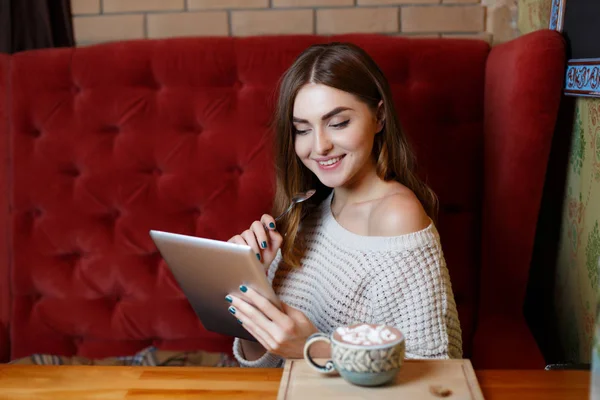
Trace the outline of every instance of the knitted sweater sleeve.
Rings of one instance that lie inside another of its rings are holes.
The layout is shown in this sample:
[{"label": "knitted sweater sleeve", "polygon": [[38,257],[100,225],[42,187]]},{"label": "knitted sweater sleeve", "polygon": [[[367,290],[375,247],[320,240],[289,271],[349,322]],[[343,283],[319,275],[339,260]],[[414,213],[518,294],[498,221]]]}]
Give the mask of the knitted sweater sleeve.
[{"label": "knitted sweater sleeve", "polygon": [[282,367],[284,363],[284,359],[281,357],[267,352],[257,360],[251,361],[246,359],[243,353],[241,345],[241,339],[235,337],[233,347],[233,352],[234,356],[242,368],[243,367],[273,368]]},{"label": "knitted sweater sleeve", "polygon": [[425,246],[400,252],[388,253],[379,260],[377,271],[367,289],[371,322],[388,324],[397,327],[403,332],[406,342],[406,358],[462,358],[461,330],[448,272],[439,242]]}]

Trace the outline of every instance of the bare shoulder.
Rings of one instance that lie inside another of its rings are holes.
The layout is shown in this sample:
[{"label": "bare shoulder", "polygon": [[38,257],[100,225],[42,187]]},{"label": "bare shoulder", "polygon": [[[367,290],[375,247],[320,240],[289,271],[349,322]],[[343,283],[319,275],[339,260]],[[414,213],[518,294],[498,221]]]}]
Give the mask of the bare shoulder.
[{"label": "bare shoulder", "polygon": [[414,193],[407,191],[390,195],[383,198],[372,210],[369,223],[372,236],[397,236],[416,232],[427,228],[431,222],[422,205]]}]

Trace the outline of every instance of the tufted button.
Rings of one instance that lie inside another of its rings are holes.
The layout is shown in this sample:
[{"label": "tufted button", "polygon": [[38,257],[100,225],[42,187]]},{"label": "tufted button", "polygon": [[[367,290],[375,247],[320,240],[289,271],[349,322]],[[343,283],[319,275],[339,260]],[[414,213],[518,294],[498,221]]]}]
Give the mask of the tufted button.
[{"label": "tufted button", "polygon": [[154,251],[149,253],[141,255],[141,256],[144,260],[144,264],[151,269],[154,270],[158,269],[162,260],[162,258],[161,254],[157,251]]},{"label": "tufted button", "polygon": [[193,124],[193,125],[186,126],[182,128],[182,129],[185,134],[200,135],[203,131],[203,129],[201,125],[197,124]]},{"label": "tufted button", "polygon": [[83,340],[82,336],[78,336],[80,335],[76,336],[73,336],[72,338],[73,344],[77,347],[81,347],[82,343],[83,345]]},{"label": "tufted button", "polygon": [[115,220],[121,217],[121,211],[115,208],[114,208],[110,210],[109,210],[107,215],[109,219]]},{"label": "tufted button", "polygon": [[81,259],[84,255],[82,251],[78,250],[73,250],[73,251],[65,253],[60,254],[57,256],[61,261],[66,263],[69,265],[73,268],[75,268],[80,261]]},{"label": "tufted button", "polygon": [[121,212],[114,208],[106,211],[106,213],[100,216],[99,219],[110,228],[113,229],[117,221],[120,217],[121,216]]},{"label": "tufted button", "polygon": [[33,218],[39,218],[41,217],[43,213],[41,209],[38,207],[34,207],[31,211],[30,209],[30,213]]},{"label": "tufted button", "polygon": [[192,218],[196,219],[200,217],[202,214],[201,209],[198,207],[193,207],[189,212]]},{"label": "tufted button", "polygon": [[100,130],[104,133],[114,134],[118,134],[120,132],[120,128],[116,125],[106,125]]},{"label": "tufted button", "polygon": [[41,293],[37,292],[33,293],[30,296],[32,300],[32,304],[35,305],[35,304],[40,302],[42,298],[43,297]]},{"label": "tufted button", "polygon": [[150,75],[152,76],[148,79],[147,86],[148,88],[155,91],[159,91],[162,90],[164,85],[156,80],[156,76],[151,72]]},{"label": "tufted button", "polygon": [[71,90],[72,94],[76,95],[80,93],[81,91],[81,87],[75,84],[74,83],[71,87]]},{"label": "tufted button", "polygon": [[160,167],[149,167],[149,168],[141,170],[140,172],[144,174],[151,175],[157,177],[163,176],[164,172]]},{"label": "tufted button", "polygon": [[65,175],[75,178],[79,176],[80,176],[81,173],[77,167],[73,165],[71,165],[61,170],[61,172]]},{"label": "tufted button", "polygon": [[237,166],[232,166],[227,169],[227,171],[228,173],[233,174],[239,177],[240,176],[243,174],[243,169],[239,166],[235,165]]},{"label": "tufted button", "polygon": [[34,128],[30,131],[30,135],[35,138],[39,138],[41,135],[41,130],[37,129],[38,128]]}]

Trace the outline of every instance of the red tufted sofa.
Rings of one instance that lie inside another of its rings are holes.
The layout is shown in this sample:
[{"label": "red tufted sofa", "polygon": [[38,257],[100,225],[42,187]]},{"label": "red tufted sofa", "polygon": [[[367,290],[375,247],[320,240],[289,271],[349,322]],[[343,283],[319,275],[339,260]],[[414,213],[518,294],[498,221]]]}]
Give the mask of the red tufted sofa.
[{"label": "red tufted sofa", "polygon": [[441,205],[438,225],[451,275],[463,331],[465,357],[471,358],[476,368],[542,368],[545,362],[526,324],[522,310],[544,176],[561,93],[565,60],[563,39],[554,31],[539,31],[491,49],[485,42],[453,39],[417,39],[370,35],[227,38],[191,38],[121,42],[74,49],[39,50],[0,56],[0,278],[0,362],[38,353],[100,357],[131,354],[151,344],[164,349],[198,349],[229,352],[232,339],[204,331],[147,235],[151,228],[224,240],[247,227],[252,220],[269,211],[273,192],[271,138],[268,127],[277,79],[300,51],[314,42],[348,40],[363,46],[378,62],[391,83],[398,112],[418,154],[421,173],[439,195]]}]

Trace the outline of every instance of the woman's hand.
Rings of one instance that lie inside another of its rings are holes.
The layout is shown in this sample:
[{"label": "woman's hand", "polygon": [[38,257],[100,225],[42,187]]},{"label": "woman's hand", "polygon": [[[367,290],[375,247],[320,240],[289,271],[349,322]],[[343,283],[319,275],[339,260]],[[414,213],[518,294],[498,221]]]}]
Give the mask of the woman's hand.
[{"label": "woman's hand", "polygon": [[[240,296],[230,294],[226,298],[231,304],[229,311],[245,328],[268,352],[286,358],[302,358],[304,345],[309,336],[318,331],[309,319],[299,310],[282,303],[283,310],[280,310],[268,300],[250,288],[241,285],[240,290],[244,294]],[[321,351],[321,356],[329,356]],[[311,349],[311,354],[315,353]],[[242,296],[247,300],[243,300]]]},{"label": "woman's hand", "polygon": [[267,269],[275,257],[283,241],[281,234],[277,232],[274,218],[268,214],[264,214],[260,221],[254,221],[249,228],[240,234],[232,237],[227,241],[234,243],[248,245],[253,249],[258,259],[263,265]]}]

